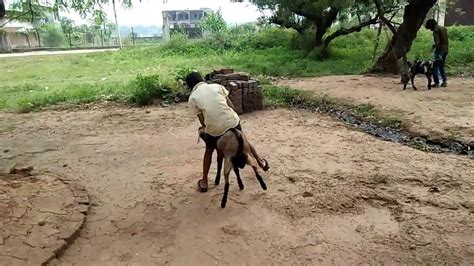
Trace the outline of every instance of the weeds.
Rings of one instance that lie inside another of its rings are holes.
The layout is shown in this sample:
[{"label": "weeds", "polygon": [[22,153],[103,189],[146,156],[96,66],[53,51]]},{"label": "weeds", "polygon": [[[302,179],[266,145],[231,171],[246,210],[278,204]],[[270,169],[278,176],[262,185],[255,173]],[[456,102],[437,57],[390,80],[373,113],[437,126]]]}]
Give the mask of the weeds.
[{"label": "weeds", "polygon": [[365,121],[370,121],[383,127],[398,130],[402,128],[402,118],[398,112],[396,115],[382,113],[376,110],[374,106],[366,104],[354,105],[342,100],[338,100],[323,96],[319,96],[307,91],[301,91],[289,88],[267,85],[264,88],[265,104],[267,108],[278,107],[288,107],[339,115],[345,113],[357,119]]}]

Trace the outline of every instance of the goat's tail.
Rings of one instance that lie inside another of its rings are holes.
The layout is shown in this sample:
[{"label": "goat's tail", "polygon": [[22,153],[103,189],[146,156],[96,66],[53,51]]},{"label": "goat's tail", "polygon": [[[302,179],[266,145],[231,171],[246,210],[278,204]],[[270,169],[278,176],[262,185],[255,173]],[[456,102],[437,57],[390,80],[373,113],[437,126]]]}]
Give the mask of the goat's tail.
[{"label": "goat's tail", "polygon": [[236,153],[235,157],[231,158],[232,163],[234,166],[235,167],[242,169],[244,168],[247,162],[247,156],[243,151],[244,146],[244,142],[242,133],[238,130],[234,128],[230,130],[235,134],[238,141],[238,146],[237,155]]}]

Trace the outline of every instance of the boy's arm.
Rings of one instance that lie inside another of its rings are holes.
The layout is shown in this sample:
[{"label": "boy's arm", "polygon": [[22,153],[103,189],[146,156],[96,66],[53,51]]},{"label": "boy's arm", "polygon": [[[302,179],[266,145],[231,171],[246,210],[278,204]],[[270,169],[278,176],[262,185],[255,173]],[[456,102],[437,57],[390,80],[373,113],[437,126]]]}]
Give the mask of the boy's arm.
[{"label": "boy's arm", "polygon": [[202,127],[205,127],[204,118],[203,114],[201,113],[197,115],[199,120]]},{"label": "boy's arm", "polygon": [[440,42],[439,31],[437,30],[436,29],[433,33],[434,38],[434,42],[433,49],[435,49],[439,47],[440,46]]},{"label": "boy's arm", "polygon": [[234,110],[235,110],[235,108],[233,104],[229,98],[230,97],[225,98],[227,99],[227,103],[229,106],[230,107]]},{"label": "boy's arm", "polygon": [[191,98],[188,103],[189,107],[194,114],[197,115],[197,116],[202,127],[205,127],[204,117],[201,110],[199,108],[196,103],[195,99]]}]

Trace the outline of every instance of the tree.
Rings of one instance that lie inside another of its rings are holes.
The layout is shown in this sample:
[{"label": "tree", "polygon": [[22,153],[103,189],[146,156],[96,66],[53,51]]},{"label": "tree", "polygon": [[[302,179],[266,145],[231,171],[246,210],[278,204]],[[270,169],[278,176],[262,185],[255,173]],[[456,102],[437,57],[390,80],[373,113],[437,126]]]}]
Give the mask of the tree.
[{"label": "tree", "polygon": [[42,28],[43,33],[44,31],[43,43],[48,47],[59,47],[63,45],[64,39],[64,35],[59,25],[50,23],[47,23],[49,24],[45,24]]},{"label": "tree", "polygon": [[74,29],[74,25],[73,20],[66,18],[61,18],[60,21],[61,27],[63,32],[68,39],[69,45],[71,48],[73,45],[72,41],[73,37]]},{"label": "tree", "polygon": [[[412,44],[416,37],[419,30],[423,24],[429,11],[430,11],[438,0],[407,0],[404,10],[403,21],[398,28],[395,28],[389,20],[385,21],[386,25],[392,30],[393,36],[389,43],[388,43],[382,56],[379,57],[374,67],[374,71],[388,73],[392,73],[396,74],[400,73],[399,59],[406,57],[406,54],[410,51]],[[378,11],[385,20],[383,13],[385,13],[383,9],[378,8]],[[374,0],[375,2],[380,4],[380,0]]]},{"label": "tree", "polygon": [[227,25],[222,15],[222,13],[220,10],[216,12],[209,12],[200,22],[200,26],[203,31],[207,31],[211,33],[212,34],[217,34],[222,32],[227,29]]},{"label": "tree", "polygon": [[0,0],[0,20],[1,20],[5,17],[6,13],[6,9],[4,0]]},{"label": "tree", "polygon": [[[273,14],[270,18],[270,22],[289,28],[293,28],[300,33],[304,33],[309,29],[314,29],[314,36],[313,47],[318,48],[322,48],[323,51],[327,49],[331,41],[340,36],[346,35],[360,30],[364,27],[372,24],[376,24],[378,20],[373,8],[368,10],[367,6],[373,6],[372,2],[368,0],[338,0],[334,1],[326,0],[252,0],[259,8],[272,10]],[[346,28],[340,28],[332,33],[327,34],[330,28],[339,20],[352,15],[356,16],[361,19],[356,25]],[[361,17],[366,17],[363,22]],[[372,10],[371,13],[366,11]]]}]

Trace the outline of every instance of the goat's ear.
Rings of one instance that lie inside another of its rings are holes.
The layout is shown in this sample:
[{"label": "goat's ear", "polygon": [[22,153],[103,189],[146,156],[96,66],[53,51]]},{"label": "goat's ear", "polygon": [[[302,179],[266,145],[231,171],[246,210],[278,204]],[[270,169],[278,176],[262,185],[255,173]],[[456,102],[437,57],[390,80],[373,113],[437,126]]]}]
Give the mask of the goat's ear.
[{"label": "goat's ear", "polygon": [[211,74],[207,74],[207,76],[206,74],[204,80],[206,81],[210,81],[211,79]]}]

